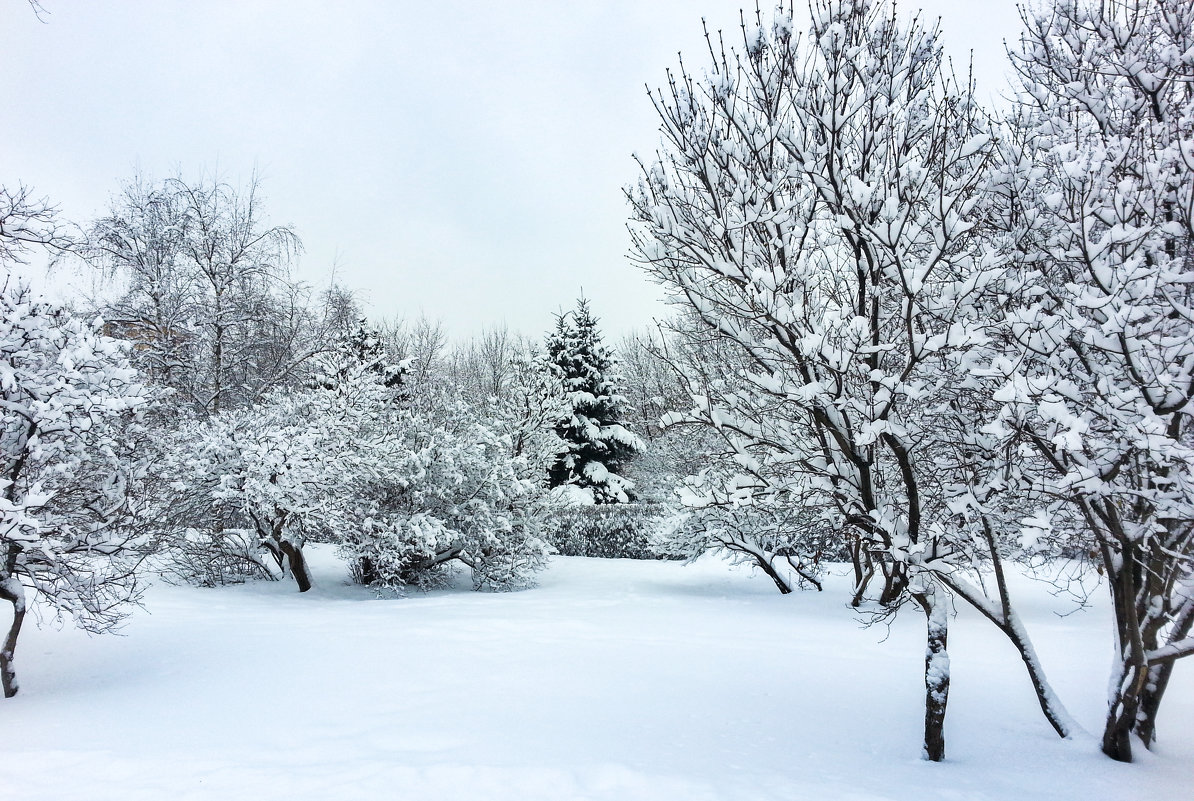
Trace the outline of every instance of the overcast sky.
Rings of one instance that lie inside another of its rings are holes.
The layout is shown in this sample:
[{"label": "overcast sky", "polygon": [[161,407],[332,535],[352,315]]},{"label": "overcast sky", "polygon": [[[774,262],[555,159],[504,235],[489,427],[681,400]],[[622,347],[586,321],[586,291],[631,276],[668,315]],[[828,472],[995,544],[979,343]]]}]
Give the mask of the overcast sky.
[{"label": "overcast sky", "polygon": [[[501,321],[529,335],[548,329],[554,313],[583,291],[612,337],[664,314],[658,291],[627,260],[626,207],[621,188],[637,178],[631,152],[650,153],[659,137],[643,84],[659,85],[681,49],[689,66],[703,65],[700,19],[727,30],[737,25],[739,0],[568,0],[328,1],[285,0],[119,1],[41,0],[50,13],[39,23],[23,0],[0,0],[0,70],[6,88],[0,118],[0,181],[23,182],[59,204],[65,217],[82,222],[102,212],[110,195],[138,168],[153,177],[217,172],[232,183],[243,182],[256,168],[263,177],[271,222],[293,224],[306,246],[297,276],[315,286],[327,285],[334,265],[337,280],[359,291],[373,317],[428,315],[460,337]],[[947,50],[963,63],[973,49],[980,92],[999,93],[1004,74],[1002,41],[1018,35],[1014,0],[925,0],[927,15],[942,18]]]}]

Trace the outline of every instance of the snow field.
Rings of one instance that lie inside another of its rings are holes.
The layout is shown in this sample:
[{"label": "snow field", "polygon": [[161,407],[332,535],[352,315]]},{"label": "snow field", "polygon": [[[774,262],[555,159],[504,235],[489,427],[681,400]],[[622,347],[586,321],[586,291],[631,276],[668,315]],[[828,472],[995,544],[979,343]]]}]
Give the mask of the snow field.
[{"label": "snow field", "polygon": [[[0,727],[10,735],[0,756],[1,797],[28,801],[245,799],[618,799],[843,799],[847,801],[1011,799],[1181,799],[1194,783],[1194,682],[1179,665],[1162,715],[1159,747],[1132,766],[1110,762],[1092,741],[1061,742],[1042,718],[1015,651],[994,628],[963,608],[950,629],[953,682],[947,730],[948,762],[936,766],[920,761],[924,619],[911,608],[888,627],[863,628],[845,603],[844,577],[831,577],[826,592],[780,596],[767,578],[710,559],[691,565],[556,557],[535,590],[500,595],[451,590],[384,600],[348,583],[345,569],[325,547],[311,551],[317,586],[301,596],[290,581],[220,589],[155,586],[121,637],[88,637],[72,630],[28,629],[18,652],[23,692],[0,706]],[[1054,685],[1082,724],[1098,732],[1109,662],[1109,617],[1100,587],[1095,608],[1059,618],[1073,604],[1049,595],[1042,584],[1020,579],[1014,594]]]}]

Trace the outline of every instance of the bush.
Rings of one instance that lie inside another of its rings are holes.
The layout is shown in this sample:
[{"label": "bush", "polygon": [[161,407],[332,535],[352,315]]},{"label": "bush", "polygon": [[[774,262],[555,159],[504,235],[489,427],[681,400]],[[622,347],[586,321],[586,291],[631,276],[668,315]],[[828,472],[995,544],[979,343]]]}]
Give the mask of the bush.
[{"label": "bush", "polygon": [[666,516],[666,508],[659,504],[604,504],[600,505],[577,505],[560,508],[548,523],[551,543],[561,555],[607,558],[652,559],[666,558],[654,550],[651,544],[653,534]]},{"label": "bush", "polygon": [[158,567],[162,577],[170,583],[191,584],[203,587],[211,587],[243,583],[251,580],[277,578],[262,558],[259,540],[255,532],[245,528],[207,529],[187,528],[173,531],[159,543]]},{"label": "bush", "polygon": [[540,535],[544,493],[540,482],[526,477],[526,458],[512,455],[511,439],[476,421],[458,420],[455,425],[436,425],[429,419],[414,414],[397,418],[389,438],[385,469],[358,487],[359,497],[339,512],[340,554],[349,561],[355,581],[382,589],[425,588],[442,584],[457,563],[470,567],[475,590],[517,590],[533,585],[533,574],[543,566],[550,548]]}]

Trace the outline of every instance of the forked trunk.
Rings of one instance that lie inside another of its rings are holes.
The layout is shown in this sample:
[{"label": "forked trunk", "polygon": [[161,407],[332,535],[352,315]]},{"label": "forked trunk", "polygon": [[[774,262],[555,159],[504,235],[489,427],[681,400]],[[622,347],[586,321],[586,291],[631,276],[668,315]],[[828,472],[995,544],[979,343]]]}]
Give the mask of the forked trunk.
[{"label": "forked trunk", "polygon": [[875,571],[873,559],[866,547],[862,538],[855,536],[850,540],[849,547],[854,576],[854,587],[851,602],[851,606],[856,608],[860,605]]},{"label": "forked trunk", "polygon": [[[1148,678],[1143,692],[1134,730],[1146,748],[1151,748],[1156,738],[1156,718],[1176,660],[1171,659],[1148,666]],[[1194,605],[1187,605],[1176,621],[1173,629],[1166,637],[1169,643],[1179,642],[1187,637],[1194,626]]]},{"label": "forked trunk", "polygon": [[885,561],[880,564],[885,577],[884,588],[879,599],[880,606],[889,606],[897,602],[907,587],[908,583],[907,571],[904,564]]}]

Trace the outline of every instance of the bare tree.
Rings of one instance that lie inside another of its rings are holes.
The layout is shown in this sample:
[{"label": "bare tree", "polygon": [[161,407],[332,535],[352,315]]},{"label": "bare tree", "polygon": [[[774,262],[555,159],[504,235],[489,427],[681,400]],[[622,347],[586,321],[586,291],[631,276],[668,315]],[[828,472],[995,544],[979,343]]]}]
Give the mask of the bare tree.
[{"label": "bare tree", "polygon": [[1018,300],[1007,316],[1011,356],[997,367],[1004,406],[995,425],[1036,455],[1044,467],[1034,484],[1053,501],[1042,508],[1043,529],[1076,513],[1107,577],[1115,614],[1117,659],[1102,741],[1103,751],[1116,760],[1131,761],[1133,732],[1148,748],[1155,738],[1157,715],[1176,660],[1194,653],[1194,368],[1194,153],[1190,145],[1194,102],[1194,6],[1184,0],[1060,1],[1050,8],[1021,10],[1026,32],[1011,57],[1017,73],[1019,105],[1008,126],[1009,149],[998,210],[1018,268],[1008,296]]},{"label": "bare tree", "polygon": [[491,399],[505,401],[513,371],[513,365],[520,352],[520,344],[504,323],[481,330],[480,334],[456,345],[447,358],[448,380],[459,394],[477,404],[482,404]]},{"label": "bare tree", "polygon": [[[628,193],[635,212],[634,255],[701,324],[698,331],[731,347],[743,366],[736,376],[716,376],[702,384],[683,420],[718,431],[740,466],[725,488],[763,487],[754,500],[795,498],[833,509],[835,522],[886,575],[880,602],[890,608],[914,600],[926,617],[924,757],[944,759],[944,721],[949,685],[947,646],[949,595],[980,556],[954,493],[968,498],[966,465],[953,464],[939,415],[953,417],[959,396],[970,391],[973,350],[984,341],[989,285],[1002,271],[982,260],[977,211],[993,155],[990,130],[968,84],[956,81],[943,66],[939,33],[914,20],[905,26],[888,4],[813,2],[807,41],[795,32],[792,4],[779,9],[772,20],[743,18],[740,52],[710,43],[711,71],[703,81],[684,68],[653,96],[664,140],[658,162],[643,165],[639,187]],[[1064,737],[1073,730],[1026,640],[1017,642],[1049,722]],[[995,607],[995,620],[1011,607],[1005,596]],[[963,594],[991,609],[981,592]]]},{"label": "bare tree", "polygon": [[406,377],[409,381],[410,390],[418,396],[435,391],[447,372],[445,362],[448,356],[448,335],[441,321],[432,321],[422,314],[411,323],[399,318],[384,322],[378,328],[384,347],[395,360],[407,363]]},{"label": "bare tree", "polygon": [[[92,224],[84,253],[89,262],[126,283],[123,296],[102,308],[112,332],[135,342],[134,357],[152,379],[172,388],[194,411],[210,414],[251,403],[269,390],[298,380],[306,360],[337,339],[324,328],[337,324],[333,318],[312,308],[309,290],[289,280],[290,262],[302,245],[290,227],[269,225],[264,215],[257,176],[243,190],[210,178],[192,182],[176,177],[158,184],[136,175],[114,200],[108,214]],[[333,311],[339,300],[328,297],[325,311]]]},{"label": "bare tree", "polygon": [[92,223],[83,256],[103,269],[106,275],[126,283],[124,294],[102,310],[111,331],[137,342],[135,355],[141,367],[152,381],[177,389],[187,388],[198,344],[190,325],[202,312],[202,293],[183,261],[183,240],[188,219],[181,197],[167,186],[153,186],[139,173],[113,199],[108,215]]},{"label": "bare tree", "polygon": [[220,182],[188,183],[177,177],[167,183],[182,199],[188,220],[181,245],[182,256],[202,290],[205,314],[200,323],[204,341],[205,359],[203,378],[197,387],[196,401],[208,412],[217,413],[224,407],[236,404],[243,389],[229,373],[248,358],[256,341],[254,325],[262,320],[262,302],[269,294],[271,284],[288,276],[290,259],[302,247],[296,234],[288,227],[267,225],[261,204],[259,179],[254,175],[245,191]]},{"label": "bare tree", "polygon": [[59,221],[57,209],[47,198],[35,196],[30,188],[19,183],[14,189],[0,184],[0,263],[26,263],[26,257],[32,248],[44,248],[54,252],[63,252],[73,247],[77,241],[70,228]]}]

